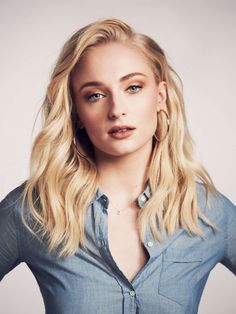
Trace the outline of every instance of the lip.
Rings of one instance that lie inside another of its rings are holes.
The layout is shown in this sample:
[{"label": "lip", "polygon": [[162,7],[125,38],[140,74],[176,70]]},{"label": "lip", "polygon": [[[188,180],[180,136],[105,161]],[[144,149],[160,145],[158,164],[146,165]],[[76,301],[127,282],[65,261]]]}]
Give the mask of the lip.
[{"label": "lip", "polygon": [[109,134],[109,136],[113,138],[113,139],[120,140],[125,139],[131,136],[132,136],[135,131],[135,129],[122,129],[122,131],[114,132]]},{"label": "lip", "polygon": [[132,130],[136,129],[135,128],[134,126],[122,125],[118,126],[115,126],[110,129],[109,128],[108,134],[110,134],[117,133],[118,131],[126,129],[127,131]]}]

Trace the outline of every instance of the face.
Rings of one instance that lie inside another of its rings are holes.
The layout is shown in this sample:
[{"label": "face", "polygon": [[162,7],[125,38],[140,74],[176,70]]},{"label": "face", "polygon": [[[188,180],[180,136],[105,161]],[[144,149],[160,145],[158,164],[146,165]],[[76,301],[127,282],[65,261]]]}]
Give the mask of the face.
[{"label": "face", "polygon": [[123,43],[114,42],[97,46],[85,53],[80,62],[72,78],[72,84],[73,96],[78,116],[79,124],[84,127],[94,147],[95,156],[122,156],[136,152],[144,153],[152,147],[152,138],[155,132],[157,124],[157,111],[164,109],[166,96],[166,85],[163,81],[157,86],[152,69],[144,55],[136,49]]}]

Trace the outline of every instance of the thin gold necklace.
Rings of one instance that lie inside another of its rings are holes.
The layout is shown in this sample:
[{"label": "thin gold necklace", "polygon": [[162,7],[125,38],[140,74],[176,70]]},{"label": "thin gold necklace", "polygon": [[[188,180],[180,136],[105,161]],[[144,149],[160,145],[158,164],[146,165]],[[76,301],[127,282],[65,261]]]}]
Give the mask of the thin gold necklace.
[{"label": "thin gold necklace", "polygon": [[[110,201],[109,202],[116,211],[116,215],[120,215],[123,210],[124,212],[125,208],[121,209],[117,207]],[[133,200],[132,205],[134,202]]]}]

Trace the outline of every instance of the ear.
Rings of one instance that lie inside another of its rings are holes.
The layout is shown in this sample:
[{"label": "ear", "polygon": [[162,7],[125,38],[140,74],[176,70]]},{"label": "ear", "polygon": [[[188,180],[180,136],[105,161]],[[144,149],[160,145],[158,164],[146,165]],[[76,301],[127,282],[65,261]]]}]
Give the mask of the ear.
[{"label": "ear", "polygon": [[165,81],[161,81],[158,86],[157,97],[157,112],[159,112],[161,110],[167,111],[166,98],[167,100],[167,85]]}]

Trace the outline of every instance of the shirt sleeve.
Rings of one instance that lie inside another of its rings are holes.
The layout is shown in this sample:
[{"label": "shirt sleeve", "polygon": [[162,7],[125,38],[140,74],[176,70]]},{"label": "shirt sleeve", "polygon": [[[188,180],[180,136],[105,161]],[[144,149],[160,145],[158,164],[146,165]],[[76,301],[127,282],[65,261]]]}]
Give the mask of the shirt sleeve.
[{"label": "shirt sleeve", "polygon": [[228,199],[224,196],[223,195],[224,212],[225,210],[226,218],[226,234],[225,253],[223,259],[221,263],[236,275],[236,206]]},{"label": "shirt sleeve", "polygon": [[18,238],[18,230],[15,207],[15,202],[11,200],[10,196],[13,193],[9,193],[9,195],[5,197],[5,199],[0,202],[0,282],[4,276],[19,264],[21,263]]}]

